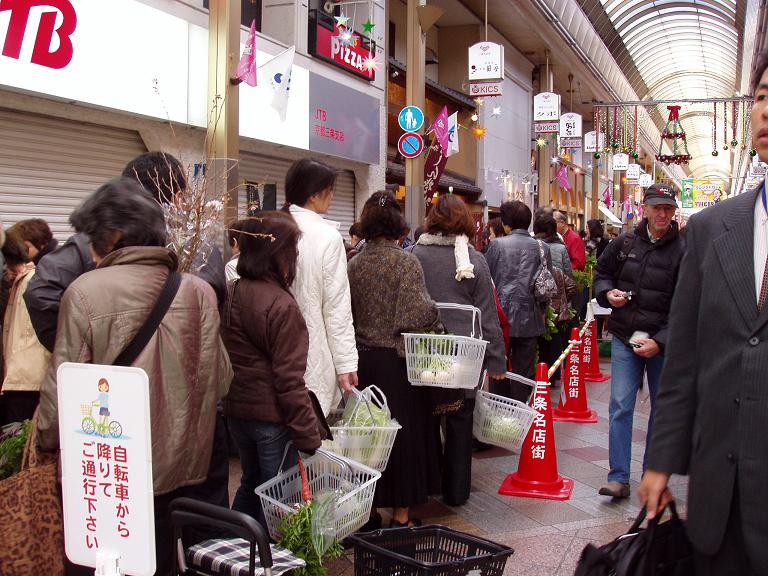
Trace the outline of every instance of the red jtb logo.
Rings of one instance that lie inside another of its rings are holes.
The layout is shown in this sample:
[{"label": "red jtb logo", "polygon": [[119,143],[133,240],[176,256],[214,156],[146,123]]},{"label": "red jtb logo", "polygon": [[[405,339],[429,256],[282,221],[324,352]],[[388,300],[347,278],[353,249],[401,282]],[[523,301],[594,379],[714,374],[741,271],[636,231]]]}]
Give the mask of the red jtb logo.
[{"label": "red jtb logo", "polygon": [[[19,59],[21,49],[30,14],[30,10],[34,7],[41,6],[50,7],[61,13],[63,17],[63,21],[59,28],[55,28],[57,17],[57,11],[45,11],[41,15],[30,62],[47,67],[57,69],[67,66],[72,59],[73,49],[71,38],[77,23],[77,15],[69,0],[0,0],[0,12],[11,10],[10,20],[2,51],[3,56]],[[51,52],[51,46],[54,33],[58,36],[59,46],[55,51]]]}]

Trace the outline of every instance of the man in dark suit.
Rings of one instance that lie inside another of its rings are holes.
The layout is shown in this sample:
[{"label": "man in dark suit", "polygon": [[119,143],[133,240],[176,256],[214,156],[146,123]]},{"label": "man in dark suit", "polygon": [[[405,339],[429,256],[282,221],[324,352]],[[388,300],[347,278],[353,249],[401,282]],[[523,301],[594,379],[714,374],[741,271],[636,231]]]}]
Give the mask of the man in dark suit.
[{"label": "man in dark suit", "polygon": [[[651,517],[655,517],[672,498],[667,486],[670,474],[688,474],[690,478],[688,501],[688,534],[695,550],[697,574],[738,575],[768,574],[768,273],[768,204],[764,183],[758,188],[719,203],[691,217],[686,231],[687,247],[670,313],[667,353],[657,404],[648,467],[638,492]],[[753,144],[762,160],[768,161],[768,52],[759,56],[753,76],[754,102],[751,118]]]}]

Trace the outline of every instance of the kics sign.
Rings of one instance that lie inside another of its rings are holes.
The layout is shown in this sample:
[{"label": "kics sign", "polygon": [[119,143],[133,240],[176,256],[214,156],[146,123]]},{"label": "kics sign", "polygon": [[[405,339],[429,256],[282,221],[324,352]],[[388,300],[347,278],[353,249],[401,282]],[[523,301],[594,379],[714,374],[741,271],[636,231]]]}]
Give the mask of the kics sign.
[{"label": "kics sign", "polygon": [[[5,12],[11,13],[2,46],[2,56],[20,60],[23,42],[28,30],[36,30],[30,61],[35,64],[54,69],[65,68],[72,61],[73,51],[72,37],[77,25],[77,14],[69,0],[0,0],[0,19],[4,19]],[[41,13],[37,8],[43,8]]]},{"label": "kics sign", "polygon": [[376,54],[376,44],[358,33],[335,27],[332,19],[328,20],[323,14],[317,12],[315,21],[311,22],[309,50],[311,54],[370,81],[375,81],[375,68],[370,65],[370,61]]}]

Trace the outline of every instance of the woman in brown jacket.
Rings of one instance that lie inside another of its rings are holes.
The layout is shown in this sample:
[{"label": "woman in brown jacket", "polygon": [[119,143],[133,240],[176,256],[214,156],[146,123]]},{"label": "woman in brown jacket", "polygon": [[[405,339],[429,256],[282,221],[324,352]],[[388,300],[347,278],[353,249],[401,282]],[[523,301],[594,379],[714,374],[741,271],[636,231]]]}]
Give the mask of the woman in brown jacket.
[{"label": "woman in brown jacket", "polygon": [[[403,333],[442,329],[437,308],[427,293],[422,268],[415,256],[401,249],[398,242],[406,227],[397,202],[391,192],[377,192],[370,197],[364,207],[361,219],[366,248],[350,260],[348,269],[355,333],[359,355],[359,378],[360,388],[375,384],[384,391],[393,417],[401,424],[387,467],[376,487],[374,507],[393,507],[392,527],[410,524],[409,508],[427,501],[429,490],[428,464],[435,461],[430,456],[430,414],[424,389],[412,386],[407,379]],[[381,517],[375,512],[366,528],[375,529],[381,522]]]},{"label": "woman in brown jacket", "polygon": [[[321,445],[321,433],[310,395],[304,381],[309,342],[306,325],[298,305],[288,289],[295,278],[299,229],[289,214],[280,212],[267,212],[257,218],[251,218],[240,222],[240,253],[236,270],[240,277],[228,286],[229,294],[222,321],[222,336],[233,366],[235,376],[224,402],[224,410],[230,429],[239,449],[242,469],[241,483],[233,502],[233,509],[249,514],[263,523],[264,517],[259,498],[254,494],[254,488],[277,475],[287,443],[291,441],[296,450],[312,454]],[[285,467],[296,464],[296,451],[292,450]]]}]

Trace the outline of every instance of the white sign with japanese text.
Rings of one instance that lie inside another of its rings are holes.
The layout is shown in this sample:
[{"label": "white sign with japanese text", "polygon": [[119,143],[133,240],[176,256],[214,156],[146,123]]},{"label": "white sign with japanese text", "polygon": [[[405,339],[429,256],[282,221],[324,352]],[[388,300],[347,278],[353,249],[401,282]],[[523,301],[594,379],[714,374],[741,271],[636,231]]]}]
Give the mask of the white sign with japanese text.
[{"label": "white sign with japanese text", "polygon": [[627,180],[638,180],[640,175],[640,165],[636,164],[628,164],[626,172],[626,176]]},{"label": "white sign with japanese text", "polygon": [[471,81],[484,80],[503,80],[504,76],[504,46],[491,42],[480,42],[469,47],[468,52],[468,78]]},{"label": "white sign with japanese text", "polygon": [[622,153],[618,153],[613,155],[612,162],[612,171],[622,171],[627,170],[629,163],[629,158],[628,154]]},{"label": "white sign with japanese text", "polygon": [[651,174],[643,173],[644,174],[640,174],[638,181],[639,186],[644,187],[648,187],[652,185],[653,183],[653,178]]},{"label": "white sign with japanese text", "polygon": [[65,363],[57,370],[62,473],[65,544],[67,557],[76,564],[95,567],[97,551],[119,553],[121,572],[137,576],[152,576],[155,571],[155,550],[152,463],[148,376],[139,368]]},{"label": "white sign with japanese text", "polygon": [[560,117],[559,136],[562,138],[574,138],[582,136],[582,116],[579,114],[571,112],[564,114]]},{"label": "white sign with japanese text", "polygon": [[584,135],[584,152],[597,152],[599,148],[601,151],[605,146],[605,134],[601,132],[599,136],[599,144],[598,146],[596,132],[591,130]]},{"label": "white sign with japanese text", "polygon": [[560,96],[554,93],[542,92],[534,96],[534,110],[533,121],[558,121],[560,117]]}]

